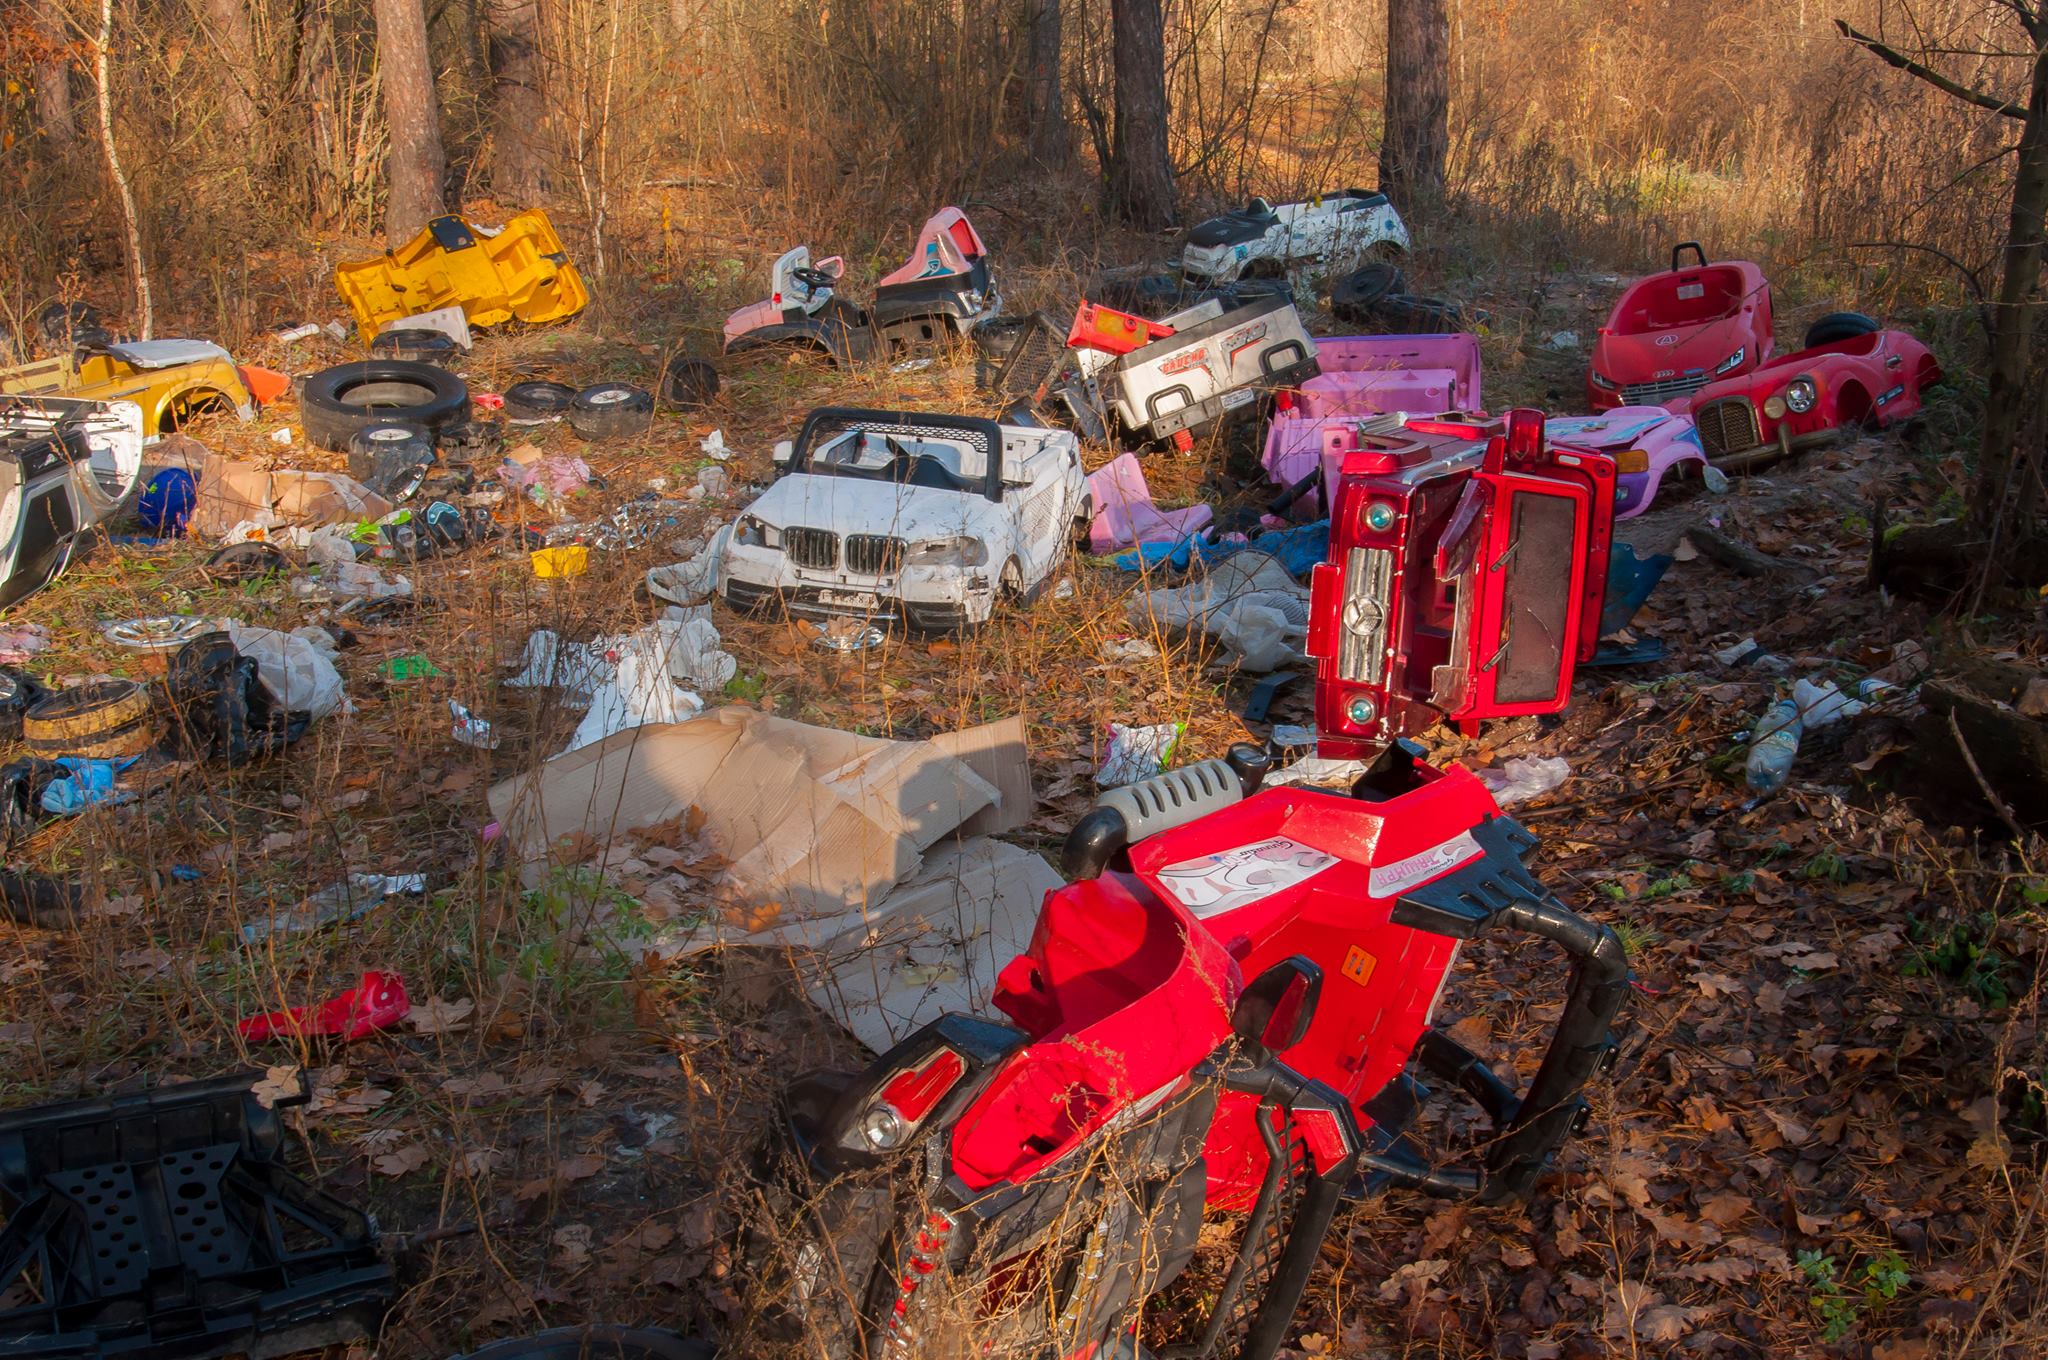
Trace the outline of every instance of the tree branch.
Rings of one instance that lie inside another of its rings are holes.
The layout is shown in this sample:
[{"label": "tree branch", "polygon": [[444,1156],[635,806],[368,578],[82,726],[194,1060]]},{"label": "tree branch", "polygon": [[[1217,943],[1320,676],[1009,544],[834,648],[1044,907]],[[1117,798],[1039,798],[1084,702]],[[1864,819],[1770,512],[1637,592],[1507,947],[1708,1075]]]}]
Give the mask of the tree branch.
[{"label": "tree branch", "polygon": [[1907,56],[1877,39],[1858,32],[1844,20],[1836,19],[1836,26],[1844,37],[1868,50],[1888,64],[1911,75],[1960,100],[1999,115],[2023,121],[2026,115],[2024,107],[1968,87]]}]

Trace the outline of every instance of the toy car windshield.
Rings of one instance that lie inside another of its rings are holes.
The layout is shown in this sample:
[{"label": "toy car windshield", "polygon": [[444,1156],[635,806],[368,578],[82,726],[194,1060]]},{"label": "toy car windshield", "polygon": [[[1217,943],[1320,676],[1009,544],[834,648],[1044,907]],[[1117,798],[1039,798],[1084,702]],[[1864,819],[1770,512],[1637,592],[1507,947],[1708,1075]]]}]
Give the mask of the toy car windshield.
[{"label": "toy car windshield", "polygon": [[980,452],[965,443],[858,430],[849,431],[816,449],[806,470],[815,474],[863,478],[936,489],[972,493],[981,492],[988,473]]}]

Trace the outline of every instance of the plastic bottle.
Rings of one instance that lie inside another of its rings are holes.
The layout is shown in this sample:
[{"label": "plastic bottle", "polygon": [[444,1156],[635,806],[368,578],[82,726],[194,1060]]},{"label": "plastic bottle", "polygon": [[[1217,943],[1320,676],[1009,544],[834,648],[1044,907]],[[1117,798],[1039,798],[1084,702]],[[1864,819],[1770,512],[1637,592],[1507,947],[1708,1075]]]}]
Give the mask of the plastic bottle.
[{"label": "plastic bottle", "polygon": [[1747,783],[1761,795],[1775,792],[1787,782],[1804,731],[1798,704],[1793,699],[1781,699],[1769,707],[1753,731],[1746,764]]}]

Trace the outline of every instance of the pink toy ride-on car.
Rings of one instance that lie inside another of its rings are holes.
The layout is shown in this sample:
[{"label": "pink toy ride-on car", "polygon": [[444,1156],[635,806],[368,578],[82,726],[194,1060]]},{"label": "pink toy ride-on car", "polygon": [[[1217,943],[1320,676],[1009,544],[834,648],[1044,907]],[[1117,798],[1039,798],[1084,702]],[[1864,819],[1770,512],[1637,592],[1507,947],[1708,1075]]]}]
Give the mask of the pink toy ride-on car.
[{"label": "pink toy ride-on car", "polygon": [[[1588,399],[1595,412],[1622,406],[1666,405],[1720,379],[1746,372],[1769,359],[1774,351],[1772,302],[1769,285],[1758,265],[1743,260],[1708,263],[1698,242],[1687,242],[1673,248],[1671,270],[1638,280],[1625,291],[1594,343],[1587,381]],[[1680,267],[1687,250],[1697,259],[1693,267]]]},{"label": "pink toy ride-on car", "polygon": [[1618,520],[1637,516],[1649,507],[1667,474],[1689,463],[1695,471],[1707,461],[1691,418],[1654,406],[1622,406],[1597,415],[1553,417],[1545,422],[1545,442],[1559,448],[1597,452],[1614,459],[1616,468],[1614,517]]}]

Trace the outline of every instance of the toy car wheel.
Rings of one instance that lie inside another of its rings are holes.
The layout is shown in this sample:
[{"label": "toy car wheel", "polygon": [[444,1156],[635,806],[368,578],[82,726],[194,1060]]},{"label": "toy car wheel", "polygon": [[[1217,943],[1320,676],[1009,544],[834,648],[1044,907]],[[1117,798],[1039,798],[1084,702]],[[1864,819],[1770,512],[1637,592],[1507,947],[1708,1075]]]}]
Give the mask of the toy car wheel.
[{"label": "toy car wheel", "polygon": [[573,387],[560,382],[537,380],[514,383],[503,392],[506,419],[515,424],[540,423],[559,418],[566,413],[577,394]]},{"label": "toy car wheel", "polygon": [[1388,263],[1371,263],[1348,273],[1337,281],[1332,290],[1331,307],[1332,313],[1343,320],[1365,322],[1370,309],[1389,296],[1400,294],[1405,285],[1405,276],[1398,266]]},{"label": "toy car wheel", "polygon": [[651,427],[654,404],[652,394],[632,384],[609,383],[591,386],[577,393],[568,410],[567,417],[573,432],[587,440],[600,440],[643,433]]},{"label": "toy car wheel", "polygon": [[1024,335],[1035,323],[1031,315],[997,317],[982,321],[972,328],[969,335],[980,354],[990,360],[999,362],[1009,357],[1014,352]]},{"label": "toy car wheel", "polygon": [[1814,321],[1805,334],[1804,347],[1810,348],[1877,332],[1882,328],[1881,323],[1865,314],[1844,311],[1827,314]]},{"label": "toy car wheel", "polygon": [[468,419],[469,389],[460,377],[433,364],[378,358],[331,367],[306,377],[301,393],[301,422],[309,442],[320,448],[346,453],[352,435],[368,426],[401,420],[435,431]]},{"label": "toy car wheel", "polygon": [[78,301],[67,304],[54,302],[44,307],[37,317],[38,328],[47,342],[55,347],[68,347],[81,342],[87,337],[103,337],[107,336],[96,311],[89,303]]},{"label": "toy car wheel", "polygon": [[661,387],[662,398],[677,408],[696,409],[708,406],[720,391],[720,380],[716,368],[705,360],[678,356],[666,366]]},{"label": "toy car wheel", "polygon": [[1379,332],[1393,334],[1438,334],[1460,332],[1466,327],[1462,310],[1454,304],[1442,299],[1396,293],[1383,298],[1366,311],[1365,321]]},{"label": "toy car wheel", "polygon": [[434,364],[444,367],[453,367],[462,357],[461,348],[453,338],[441,331],[425,328],[402,327],[384,331],[372,339],[369,347],[373,356]]},{"label": "toy car wheel", "polygon": [[390,421],[369,425],[350,438],[348,462],[350,475],[379,494],[395,499],[405,499],[419,484],[436,459],[434,435],[417,424],[403,421]]},{"label": "toy car wheel", "polygon": [[36,702],[22,716],[22,740],[32,754],[52,758],[63,756],[106,759],[139,755],[155,743],[157,732],[156,717],[147,688],[133,681],[107,681],[87,684],[56,692]]},{"label": "toy car wheel", "polygon": [[505,1339],[487,1345],[460,1360],[711,1360],[717,1349],[706,1342],[665,1331],[602,1325],[553,1329],[525,1337]]}]

